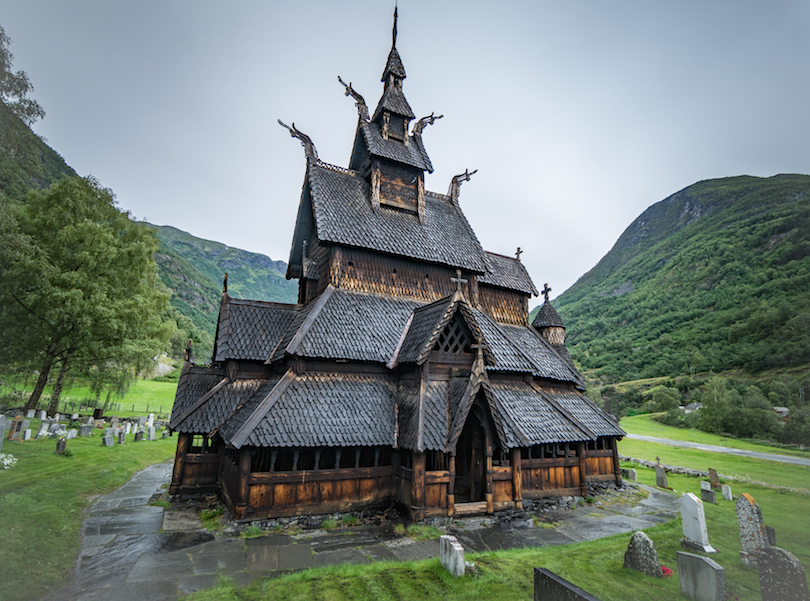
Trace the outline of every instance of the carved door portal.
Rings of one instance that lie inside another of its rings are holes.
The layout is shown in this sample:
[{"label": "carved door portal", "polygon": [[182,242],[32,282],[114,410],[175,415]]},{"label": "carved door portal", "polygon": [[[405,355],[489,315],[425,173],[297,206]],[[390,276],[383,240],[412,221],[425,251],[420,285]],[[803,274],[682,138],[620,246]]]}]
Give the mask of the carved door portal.
[{"label": "carved door portal", "polygon": [[457,444],[456,449],[456,459],[455,498],[458,503],[483,501],[486,490],[486,432],[475,410],[470,412]]}]

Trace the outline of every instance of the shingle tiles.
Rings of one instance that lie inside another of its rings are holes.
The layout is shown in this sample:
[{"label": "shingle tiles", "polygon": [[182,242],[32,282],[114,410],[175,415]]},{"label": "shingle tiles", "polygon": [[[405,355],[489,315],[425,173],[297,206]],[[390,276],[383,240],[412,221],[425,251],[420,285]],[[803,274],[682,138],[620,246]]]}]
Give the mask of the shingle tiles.
[{"label": "shingle tiles", "polygon": [[248,400],[267,380],[256,378],[245,379],[239,378],[234,380],[230,380],[212,395],[208,400],[195,410],[180,424],[175,428],[178,432],[195,433],[207,433],[218,427],[240,404]]},{"label": "shingle tiles", "polygon": [[537,331],[530,327],[505,324],[497,324],[500,330],[505,333],[514,344],[520,347],[535,366],[534,375],[547,378],[566,381],[571,381],[584,386],[584,381],[578,371],[573,366],[568,364],[542,337]]},{"label": "shingle tiles", "polygon": [[621,437],[627,435],[616,422],[607,415],[588,398],[576,391],[552,388],[543,390],[543,395],[561,406],[593,433],[598,436],[617,436]]},{"label": "shingle tiles", "polygon": [[[270,354],[298,313],[298,307],[294,305],[237,299],[229,299],[227,303],[227,311],[221,309],[220,316],[215,361],[223,361],[228,359],[267,360]],[[223,322],[222,315],[228,315],[227,322]]]},{"label": "shingle tiles", "polygon": [[487,254],[492,270],[478,277],[478,281],[485,284],[522,292],[531,295],[537,295],[538,293],[525,267],[519,260],[487,251]]}]

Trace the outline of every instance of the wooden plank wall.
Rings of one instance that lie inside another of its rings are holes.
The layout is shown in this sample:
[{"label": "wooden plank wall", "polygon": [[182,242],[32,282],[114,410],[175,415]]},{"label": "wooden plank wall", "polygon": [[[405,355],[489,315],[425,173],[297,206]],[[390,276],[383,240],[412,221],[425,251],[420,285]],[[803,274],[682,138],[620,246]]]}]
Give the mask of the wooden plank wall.
[{"label": "wooden plank wall", "polygon": [[356,508],[394,497],[397,487],[394,466],[286,472],[264,472],[252,473],[248,481],[248,491],[246,517],[264,516],[269,517],[350,511]]},{"label": "wooden plank wall", "polygon": [[528,325],[528,295],[493,287],[483,284],[479,284],[479,305],[498,322],[516,325]]},{"label": "wooden plank wall", "polygon": [[612,450],[587,450],[585,453],[586,477],[586,481],[605,481],[614,479],[615,475],[614,471],[613,454]]},{"label": "wooden plank wall", "polygon": [[521,459],[521,465],[522,489],[524,498],[540,498],[548,496],[557,496],[561,494],[579,494],[580,476],[579,457],[566,457],[564,458],[536,459]]}]

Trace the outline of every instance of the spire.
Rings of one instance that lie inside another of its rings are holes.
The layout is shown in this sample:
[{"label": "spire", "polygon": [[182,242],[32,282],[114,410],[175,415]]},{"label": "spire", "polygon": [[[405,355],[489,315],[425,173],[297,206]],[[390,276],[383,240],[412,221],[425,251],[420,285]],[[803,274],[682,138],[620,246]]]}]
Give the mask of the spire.
[{"label": "spire", "polygon": [[381,81],[385,83],[387,88],[389,85],[394,84],[400,89],[402,81],[406,76],[405,70],[396,47],[398,11],[396,6],[395,6],[392,36],[392,47],[388,57],[385,69]]}]

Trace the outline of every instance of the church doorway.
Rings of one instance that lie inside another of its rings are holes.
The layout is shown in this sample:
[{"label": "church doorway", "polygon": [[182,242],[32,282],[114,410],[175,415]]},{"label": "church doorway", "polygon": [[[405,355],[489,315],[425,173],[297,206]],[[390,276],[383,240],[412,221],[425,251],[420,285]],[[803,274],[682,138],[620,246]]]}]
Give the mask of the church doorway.
[{"label": "church doorway", "polygon": [[483,501],[486,490],[486,432],[481,421],[479,407],[473,407],[469,414],[456,446],[456,459],[455,463],[456,473],[454,491],[456,503],[462,503]]}]

